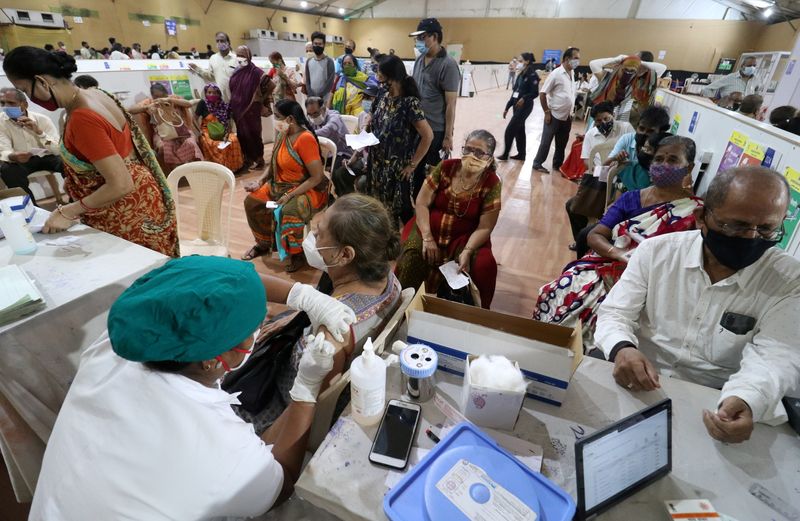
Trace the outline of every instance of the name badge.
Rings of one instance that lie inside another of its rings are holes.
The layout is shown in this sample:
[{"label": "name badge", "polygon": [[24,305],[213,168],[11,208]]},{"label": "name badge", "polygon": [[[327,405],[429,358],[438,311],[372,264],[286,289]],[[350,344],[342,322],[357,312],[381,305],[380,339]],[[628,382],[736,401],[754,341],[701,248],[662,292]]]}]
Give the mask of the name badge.
[{"label": "name badge", "polygon": [[518,92],[514,92],[512,95],[512,98],[515,99],[519,97],[519,93]]}]

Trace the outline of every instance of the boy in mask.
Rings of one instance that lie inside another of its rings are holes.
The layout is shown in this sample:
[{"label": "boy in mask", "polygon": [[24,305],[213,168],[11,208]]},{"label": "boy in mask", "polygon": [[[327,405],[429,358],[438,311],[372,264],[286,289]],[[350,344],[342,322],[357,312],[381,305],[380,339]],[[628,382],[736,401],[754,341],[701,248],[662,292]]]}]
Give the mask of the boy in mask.
[{"label": "boy in mask", "polygon": [[660,132],[665,132],[669,129],[670,123],[669,114],[664,108],[657,106],[650,106],[645,109],[641,115],[635,131],[624,135],[620,137],[604,165],[608,166],[613,163],[621,163],[625,162],[634,163],[638,163],[638,153],[649,137]]},{"label": "boy in mask", "polygon": [[710,436],[722,442],[737,443],[748,440],[756,422],[774,425],[787,421],[781,398],[800,383],[800,352],[795,348],[800,328],[795,312],[800,308],[800,261],[776,247],[785,235],[784,221],[790,200],[789,184],[781,174],[763,167],[739,167],[717,174],[708,188],[703,207],[694,211],[698,230],[668,234],[646,240],[635,250],[622,277],[599,308],[595,340],[606,357],[615,364],[613,375],[616,382],[630,392],[649,391],[659,388],[660,375],[675,377],[722,390],[716,411],[703,411],[703,420]]},{"label": "boy in mask", "polygon": [[231,45],[229,36],[223,32],[217,32],[215,38],[218,51],[209,58],[209,69],[202,69],[196,64],[190,62],[188,66],[190,71],[200,76],[207,82],[216,83],[219,87],[222,93],[223,99],[226,102],[230,101],[230,96],[229,81],[232,74],[236,71],[237,67],[236,55],[231,50]]},{"label": "boy in mask", "polygon": [[324,33],[317,31],[312,34],[311,40],[313,56],[306,60],[305,67],[303,93],[310,97],[318,97],[323,99],[325,107],[328,105],[328,101],[331,97],[335,79],[335,65],[334,60],[325,54],[325,47],[326,37]]}]

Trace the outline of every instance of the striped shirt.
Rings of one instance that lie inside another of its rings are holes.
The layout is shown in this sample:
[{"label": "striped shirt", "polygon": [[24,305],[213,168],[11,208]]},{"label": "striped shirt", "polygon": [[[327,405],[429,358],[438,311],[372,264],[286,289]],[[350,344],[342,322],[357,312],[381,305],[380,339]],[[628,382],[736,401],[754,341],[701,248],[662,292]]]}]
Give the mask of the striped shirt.
[{"label": "striped shirt", "polygon": [[723,98],[734,92],[741,92],[743,96],[762,92],[763,88],[757,81],[755,77],[744,78],[739,71],[725,76],[713,82],[702,89],[702,95],[706,97],[716,97]]}]

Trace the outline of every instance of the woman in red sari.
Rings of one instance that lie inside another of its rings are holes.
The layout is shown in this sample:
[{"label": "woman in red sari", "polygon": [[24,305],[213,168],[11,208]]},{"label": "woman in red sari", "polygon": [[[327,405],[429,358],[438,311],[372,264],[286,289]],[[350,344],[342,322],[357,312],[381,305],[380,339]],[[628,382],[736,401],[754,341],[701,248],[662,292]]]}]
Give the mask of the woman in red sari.
[{"label": "woman in red sari", "polygon": [[231,77],[229,84],[231,95],[229,104],[236,124],[237,134],[245,159],[245,165],[250,165],[254,169],[263,169],[265,164],[264,159],[264,148],[262,138],[262,126],[261,117],[267,117],[272,115],[271,101],[275,85],[263,70],[252,63],[252,54],[247,46],[239,46],[236,50],[238,67]]},{"label": "woman in red sari", "polygon": [[495,138],[486,130],[476,130],[470,133],[462,150],[462,158],[442,161],[428,176],[416,200],[416,216],[407,223],[402,232],[403,251],[395,269],[403,288],[417,288],[426,280],[426,290],[435,292],[440,281],[438,266],[452,260],[456,261],[461,271],[470,275],[480,294],[481,306],[488,309],[493,299],[496,284],[497,266],[491,250],[490,235],[497,222],[501,205],[501,182],[495,171],[493,156],[496,144]]},{"label": "woman in red sari", "polygon": [[35,103],[50,111],[65,108],[66,122],[61,146],[66,190],[74,202],[57,208],[49,217],[43,229],[45,233],[63,231],[80,220],[87,225],[173,257],[179,257],[179,250],[175,206],[164,175],[146,139],[137,125],[114,97],[98,89],[80,90],[69,78],[78,69],[72,57],[29,46],[21,46],[12,50],[2,64],[9,80]]}]

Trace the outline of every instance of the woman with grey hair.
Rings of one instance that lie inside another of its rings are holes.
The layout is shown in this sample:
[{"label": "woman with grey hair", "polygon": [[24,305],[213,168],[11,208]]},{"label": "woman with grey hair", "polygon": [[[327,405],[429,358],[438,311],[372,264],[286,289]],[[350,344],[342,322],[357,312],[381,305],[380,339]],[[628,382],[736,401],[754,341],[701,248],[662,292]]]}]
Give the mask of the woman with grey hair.
[{"label": "woman with grey hair", "polygon": [[415,216],[406,224],[402,233],[403,251],[397,265],[398,278],[403,286],[418,288],[424,280],[428,290],[435,292],[440,281],[438,266],[453,260],[462,272],[469,273],[480,294],[481,306],[488,309],[494,295],[497,271],[497,265],[491,250],[490,235],[497,222],[501,205],[502,183],[495,170],[494,154],[496,143],[494,136],[486,130],[474,130],[467,137],[460,159],[444,160],[428,175],[416,200]]}]

